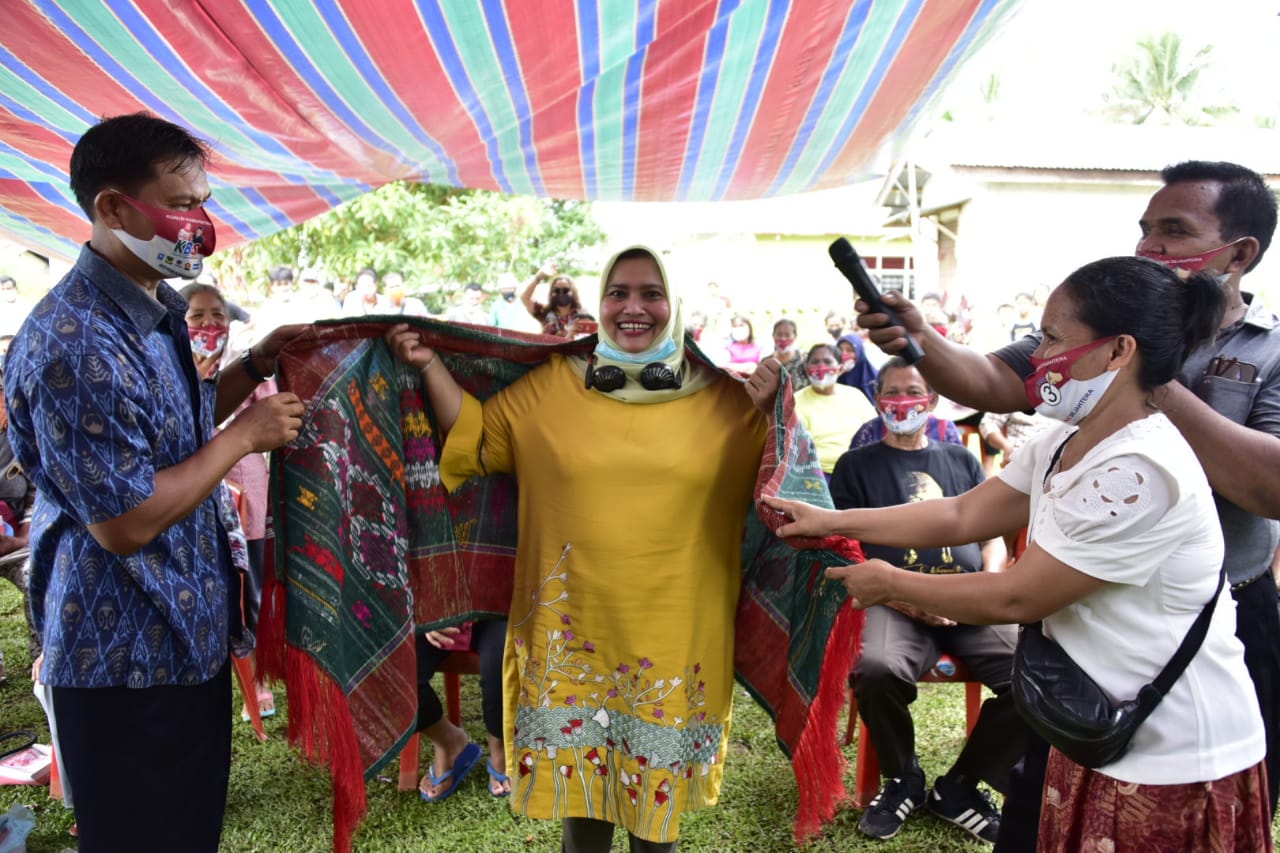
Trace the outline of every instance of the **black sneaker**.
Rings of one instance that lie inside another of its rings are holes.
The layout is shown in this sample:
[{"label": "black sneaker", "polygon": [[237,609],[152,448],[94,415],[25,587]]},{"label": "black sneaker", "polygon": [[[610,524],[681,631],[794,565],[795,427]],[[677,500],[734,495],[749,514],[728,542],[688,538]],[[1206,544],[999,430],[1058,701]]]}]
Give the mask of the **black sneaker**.
[{"label": "black sneaker", "polygon": [[1000,814],[985,791],[975,786],[957,786],[940,777],[928,795],[928,810],[934,815],[963,829],[981,840],[991,843],[995,843],[1000,827]]},{"label": "black sneaker", "polygon": [[925,804],[926,792],[923,772],[917,769],[903,776],[887,780],[881,790],[873,799],[865,811],[859,823],[859,830],[866,835],[883,840],[892,838],[900,831],[908,815]]}]

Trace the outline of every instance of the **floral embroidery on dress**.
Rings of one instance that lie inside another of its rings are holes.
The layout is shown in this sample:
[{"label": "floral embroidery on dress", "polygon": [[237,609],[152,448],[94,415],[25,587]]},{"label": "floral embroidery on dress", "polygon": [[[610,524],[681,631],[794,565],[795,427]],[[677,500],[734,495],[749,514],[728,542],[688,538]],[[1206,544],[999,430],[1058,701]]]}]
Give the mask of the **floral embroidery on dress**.
[{"label": "floral embroidery on dress", "polygon": [[[532,594],[529,612],[512,623],[521,682],[514,737],[517,768],[516,802],[527,808],[540,774],[551,773],[554,788],[553,817],[566,816],[570,789],[581,796],[589,817],[611,820],[649,838],[668,838],[673,815],[709,804],[705,779],[719,760],[725,729],[722,719],[707,711],[701,663],[693,662],[678,673],[660,673],[647,655],[611,665],[599,659],[595,642],[575,631],[565,568],[573,546],[566,544],[558,560]],[[537,616],[559,627],[547,628],[540,648],[532,648],[518,630]]]}]

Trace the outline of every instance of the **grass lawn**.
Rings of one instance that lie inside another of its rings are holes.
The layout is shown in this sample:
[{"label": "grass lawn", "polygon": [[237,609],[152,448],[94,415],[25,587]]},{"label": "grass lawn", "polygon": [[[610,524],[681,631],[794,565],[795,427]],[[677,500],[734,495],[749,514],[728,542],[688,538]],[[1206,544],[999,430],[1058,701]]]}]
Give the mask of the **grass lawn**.
[{"label": "grass lawn", "polygon": [[[277,692],[278,715],[266,721],[270,741],[259,744],[247,724],[236,723],[229,794],[221,849],[229,853],[324,852],[331,850],[331,794],[326,771],[307,766],[285,742],[286,697]],[[368,783],[368,813],[354,841],[358,853],[418,851],[558,851],[559,822],[529,820],[512,814],[505,801],[489,796],[481,764],[452,798],[437,804],[425,804],[415,792],[398,792],[392,775]],[[791,838],[796,792],[790,768],[775,744],[769,718],[739,688],[720,806],[684,817],[681,853],[768,853],[798,849]],[[863,850],[937,852],[989,850],[963,832],[922,812],[912,816],[899,836],[885,843],[866,838],[857,831],[858,812],[845,805],[823,834],[801,849],[815,852]],[[13,586],[0,583],[0,641],[10,678],[0,689],[0,731],[31,729],[48,742],[47,724],[26,677],[30,665],[19,596]],[[916,708],[918,749],[929,780],[946,770],[961,745],[964,723],[964,694],[961,685],[922,685]],[[0,787],[0,813],[17,801],[33,806],[39,820],[28,842],[29,853],[56,853],[77,846],[68,833],[73,820],[71,813],[47,797],[45,787]],[[463,678],[464,725],[476,741],[485,743],[476,679]],[[852,793],[854,746],[849,746],[846,785]],[[614,851],[626,850],[625,832],[616,834]],[[139,802],[137,819],[146,820],[147,805]],[[241,699],[234,697],[237,719]]]}]

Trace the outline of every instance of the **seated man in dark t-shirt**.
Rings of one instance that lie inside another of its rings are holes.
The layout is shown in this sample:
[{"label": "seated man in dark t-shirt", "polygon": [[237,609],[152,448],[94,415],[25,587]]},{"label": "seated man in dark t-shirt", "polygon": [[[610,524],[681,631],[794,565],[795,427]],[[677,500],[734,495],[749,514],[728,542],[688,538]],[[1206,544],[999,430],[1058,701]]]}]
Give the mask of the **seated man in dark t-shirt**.
[{"label": "seated man in dark t-shirt", "polygon": [[[867,608],[862,652],[852,676],[860,714],[880,760],[886,784],[861,817],[860,831],[882,840],[895,836],[911,812],[928,802],[930,811],[986,841],[994,841],[999,830],[999,814],[978,785],[979,779],[1004,792],[1012,766],[1023,750],[1023,726],[1014,709],[1009,690],[1016,629],[1012,626],[962,626],[905,604]],[[895,357],[885,364],[877,379],[876,405],[887,429],[883,440],[845,453],[837,463],[829,486],[838,509],[890,506],[918,500],[959,495],[980,484],[984,478],[979,461],[962,446],[930,440],[927,424],[938,399],[916,368]],[[984,704],[974,731],[951,769],[926,794],[925,777],[914,752],[914,728],[909,707],[916,697],[916,681],[933,666],[942,651],[957,657],[997,695]],[[862,542],[867,557],[882,559],[905,570],[940,574],[1001,569],[1005,553],[1002,539],[935,549],[900,549]]]},{"label": "seated man in dark t-shirt", "polygon": [[[1194,449],[1214,490],[1226,547],[1224,565],[1237,609],[1237,630],[1267,728],[1269,797],[1273,812],[1280,797],[1280,623],[1274,591],[1266,581],[1280,536],[1280,408],[1280,318],[1243,288],[1243,278],[1257,267],[1272,242],[1277,226],[1277,199],[1262,176],[1236,163],[1190,160],[1161,170],[1162,185],[1151,198],[1138,221],[1140,232],[1135,254],[1187,271],[1205,270],[1218,275],[1229,300],[1217,338],[1189,355],[1177,380],[1155,391],[1152,404],[1171,419]],[[924,349],[923,371],[948,399],[990,412],[1010,412],[1029,408],[1024,382],[1031,371],[1030,357],[1040,345],[1040,333],[1017,340],[995,353],[983,354],[945,339],[928,326],[917,309],[896,293],[886,292],[885,302],[896,314],[894,321],[860,303],[858,322],[885,352],[899,352],[909,334]],[[1021,851],[1035,847],[1048,744],[1035,737],[1004,808],[1005,837],[997,844],[997,851]]]}]

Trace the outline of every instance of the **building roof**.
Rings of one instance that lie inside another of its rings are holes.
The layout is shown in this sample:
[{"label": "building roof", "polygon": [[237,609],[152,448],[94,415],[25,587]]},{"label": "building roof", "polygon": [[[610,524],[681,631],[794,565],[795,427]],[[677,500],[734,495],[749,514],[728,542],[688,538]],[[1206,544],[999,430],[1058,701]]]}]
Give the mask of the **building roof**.
[{"label": "building roof", "polygon": [[1204,128],[1198,127],[1102,124],[1087,125],[1077,123],[1068,127],[1035,125],[1017,128],[1003,125],[950,126],[930,135],[915,148],[916,161],[936,167],[943,164],[958,168],[984,168],[1049,171],[1157,172],[1168,165],[1187,160],[1223,160],[1238,163],[1268,176],[1280,178],[1280,130],[1255,128]]}]

